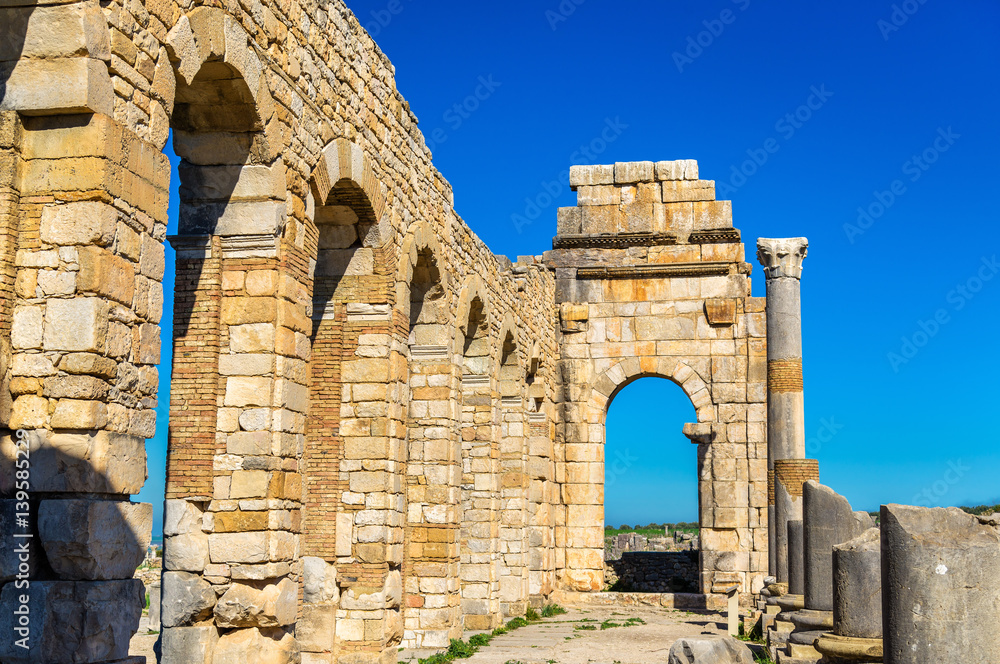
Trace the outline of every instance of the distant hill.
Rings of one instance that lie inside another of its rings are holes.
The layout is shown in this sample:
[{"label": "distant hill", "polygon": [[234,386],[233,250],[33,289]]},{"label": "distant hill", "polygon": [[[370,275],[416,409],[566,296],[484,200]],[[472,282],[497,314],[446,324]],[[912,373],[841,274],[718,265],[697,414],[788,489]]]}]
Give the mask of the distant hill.
[{"label": "distant hill", "polygon": [[959,508],[968,513],[975,515],[985,515],[1000,512],[1000,504],[995,504],[993,505],[982,505],[974,507],[962,506]]}]

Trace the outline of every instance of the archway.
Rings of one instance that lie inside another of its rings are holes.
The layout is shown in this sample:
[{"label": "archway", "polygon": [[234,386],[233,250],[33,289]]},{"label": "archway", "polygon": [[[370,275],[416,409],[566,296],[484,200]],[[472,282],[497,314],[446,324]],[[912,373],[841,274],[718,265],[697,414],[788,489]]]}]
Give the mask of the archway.
[{"label": "archway", "polygon": [[604,473],[604,503],[606,584],[618,590],[645,592],[698,592],[699,582],[698,528],[699,518],[699,479],[701,471],[697,450],[682,432],[683,425],[695,417],[695,409],[684,391],[670,380],[649,376],[628,381],[613,394],[608,404],[605,422]]}]

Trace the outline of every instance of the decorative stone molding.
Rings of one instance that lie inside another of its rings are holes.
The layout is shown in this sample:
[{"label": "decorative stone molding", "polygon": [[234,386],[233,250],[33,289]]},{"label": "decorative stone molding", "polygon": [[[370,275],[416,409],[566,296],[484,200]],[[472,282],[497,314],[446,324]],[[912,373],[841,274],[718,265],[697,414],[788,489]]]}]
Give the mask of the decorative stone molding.
[{"label": "decorative stone molding", "polygon": [[410,357],[414,360],[442,360],[448,358],[448,347],[445,345],[417,345],[415,344],[410,346]]},{"label": "decorative stone molding", "polygon": [[741,242],[741,235],[738,229],[715,229],[692,232],[688,237],[688,243],[693,244],[713,244],[736,243]]},{"label": "decorative stone molding", "polygon": [[175,252],[178,260],[190,260],[207,259],[212,258],[212,247],[211,236],[207,235],[173,235],[166,238]]},{"label": "decorative stone molding", "polygon": [[677,235],[670,233],[649,233],[626,233],[591,235],[558,235],[553,240],[553,249],[588,248],[624,248],[640,246],[665,246],[676,245],[678,240]]},{"label": "decorative stone molding", "polygon": [[278,237],[271,234],[257,234],[253,235],[221,237],[221,253],[223,258],[237,259],[242,258],[275,258],[278,254]]},{"label": "decorative stone molding", "polygon": [[677,277],[724,276],[730,274],[731,263],[718,261],[709,262],[660,264],[646,264],[631,266],[609,267],[593,267],[579,268],[577,272],[577,279],[631,279]]},{"label": "decorative stone molding", "polygon": [[789,277],[797,279],[801,279],[802,264],[807,254],[808,246],[808,240],[804,237],[778,239],[766,238],[758,238],[758,259],[763,267],[767,279]]},{"label": "decorative stone molding", "polygon": [[347,317],[348,321],[390,320],[391,315],[391,305],[385,304],[347,303]]}]

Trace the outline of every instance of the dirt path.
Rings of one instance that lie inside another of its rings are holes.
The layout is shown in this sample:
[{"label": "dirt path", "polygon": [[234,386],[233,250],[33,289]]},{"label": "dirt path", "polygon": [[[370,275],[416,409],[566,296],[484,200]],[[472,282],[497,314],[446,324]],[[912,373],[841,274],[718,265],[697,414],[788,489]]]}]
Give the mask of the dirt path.
[{"label": "dirt path", "polygon": [[[643,664],[666,661],[669,648],[678,638],[702,634],[725,634],[725,617],[717,613],[709,612],[694,613],[685,611],[642,606],[638,607],[590,607],[569,609],[569,613],[543,620],[495,638],[485,647],[468,659],[456,660],[456,664],[587,664],[591,663],[624,664]],[[433,650],[404,650],[399,653],[399,661],[417,664],[417,660],[435,654]],[[604,621],[612,621],[616,627]],[[607,628],[600,629],[603,622]]]}]

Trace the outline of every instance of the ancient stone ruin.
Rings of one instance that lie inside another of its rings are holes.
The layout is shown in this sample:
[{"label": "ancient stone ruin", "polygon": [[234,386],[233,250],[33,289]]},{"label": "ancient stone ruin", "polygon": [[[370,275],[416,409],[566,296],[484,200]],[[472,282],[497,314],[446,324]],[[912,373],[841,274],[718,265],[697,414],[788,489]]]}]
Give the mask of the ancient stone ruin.
[{"label": "ancient stone ruin", "polygon": [[[559,210],[552,251],[514,261],[492,254],[453,210],[451,187],[434,168],[415,117],[395,87],[392,66],[341,0],[216,7],[162,2],[4,0],[0,9],[7,30],[0,44],[0,299],[0,598],[0,662],[136,663],[127,653],[143,604],[142,583],[132,577],[150,540],[151,506],[130,502],[146,480],[145,441],[155,433],[161,316],[173,315],[174,335],[161,594],[161,663],[172,664],[392,662],[402,646],[442,647],[467,629],[490,629],[556,593],[596,593],[603,588],[604,421],[608,405],[622,387],[645,375],[671,379],[687,393],[698,415],[683,431],[698,448],[700,546],[696,587],[706,597],[736,585],[746,598],[793,570],[787,524],[804,521],[806,609],[837,612],[838,598],[810,606],[809,575],[823,573],[841,531],[810,550],[815,525],[803,511],[803,484],[818,472],[804,455],[799,283],[806,239],[760,241],[769,297],[750,297],[750,267],[731,210],[691,160],[574,166],[569,176],[579,204]],[[954,553],[960,577],[937,571],[933,587],[956,595],[910,626],[899,608],[931,592],[916,572],[931,559],[919,533],[937,527],[928,516],[891,507],[882,513],[885,620],[907,643],[943,634],[940,625],[976,609],[961,599],[969,582],[995,602],[996,586],[967,567],[974,553],[996,557],[996,528],[948,512],[948,525],[978,548]],[[179,234],[166,237],[170,165],[163,152],[170,130],[180,163]],[[164,242],[176,249],[174,312],[163,312]],[[865,562],[840,551],[845,596]],[[842,606],[837,636],[873,638],[863,621],[844,619]],[[907,650],[886,635],[886,661],[909,662]],[[961,631],[941,638],[961,649],[973,636]]]}]

